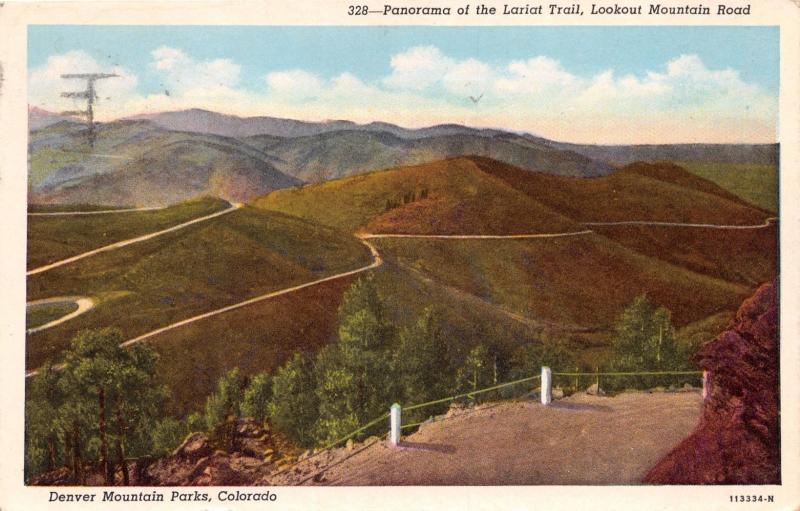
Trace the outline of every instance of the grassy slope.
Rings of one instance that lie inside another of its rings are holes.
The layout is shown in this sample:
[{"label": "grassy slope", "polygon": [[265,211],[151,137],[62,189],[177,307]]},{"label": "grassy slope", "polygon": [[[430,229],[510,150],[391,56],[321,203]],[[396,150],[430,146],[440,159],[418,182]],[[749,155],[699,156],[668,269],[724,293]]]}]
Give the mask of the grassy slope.
[{"label": "grassy slope", "polygon": [[89,204],[84,203],[80,204],[28,204],[27,211],[31,213],[67,212],[82,211],[82,212],[95,211],[114,210],[127,209],[131,206],[117,206],[97,204]]},{"label": "grassy slope", "polygon": [[687,161],[678,163],[691,172],[714,183],[747,201],[773,213],[778,211],[778,167],[774,165],[742,164],[714,163]]},{"label": "grassy slope", "polygon": [[58,303],[29,307],[26,310],[26,329],[34,328],[45,324],[60,318],[77,310],[78,306],[74,301],[67,303]]},{"label": "grassy slope", "polygon": [[395,259],[440,281],[532,318],[588,327],[610,327],[620,312],[637,295],[646,293],[656,302],[672,310],[675,324],[684,325],[720,311],[734,309],[749,292],[747,287],[712,278],[638,254],[600,236],[592,235],[564,239],[476,241],[472,240],[375,240],[386,259]]},{"label": "grassy slope", "polygon": [[170,227],[195,218],[207,215],[226,208],[230,205],[223,200],[211,198],[203,198],[182,203],[162,210],[77,216],[29,216],[27,236],[28,242],[27,263],[29,269],[60,260],[106,245]]},{"label": "grassy slope", "polygon": [[726,191],[705,181],[698,180],[680,168],[668,165],[656,165],[650,166],[635,164],[607,176],[594,178],[568,178],[527,171],[483,158],[474,158],[481,169],[505,181],[551,209],[580,222],[642,220],[682,222],[708,222],[738,224],[754,224],[762,222],[769,214],[732,199]]},{"label": "grassy slope", "polygon": [[181,319],[268,292],[361,266],[370,261],[368,250],[354,238],[321,226],[277,213],[245,208],[236,212],[137,244],[89,258],[28,278],[28,300],[60,295],[82,295],[96,297],[100,302],[92,311],[52,329],[29,336],[27,347],[27,367],[36,367],[48,358],[56,358],[77,330],[90,327],[113,326],[121,328],[125,336],[129,338]]},{"label": "grassy slope", "polygon": [[703,274],[748,286],[754,288],[761,284],[774,278],[778,270],[777,251],[777,225],[766,228],[747,230],[722,230],[684,229],[669,227],[647,226],[594,226],[593,230],[635,251]]},{"label": "grassy slope", "polygon": [[732,311],[725,311],[686,325],[676,331],[676,338],[679,344],[699,347],[715,338],[726,329],[733,319],[736,314]]},{"label": "grassy slope", "polygon": [[[546,232],[580,230],[577,225],[543,206],[505,183],[481,171],[470,158],[458,158],[445,161],[355,176],[297,189],[279,190],[254,201],[257,207],[280,211],[351,231],[361,228],[371,232],[449,233],[453,234]],[[429,192],[427,198],[386,211],[386,201],[401,201],[404,193],[413,192],[418,196],[424,188]]]}]

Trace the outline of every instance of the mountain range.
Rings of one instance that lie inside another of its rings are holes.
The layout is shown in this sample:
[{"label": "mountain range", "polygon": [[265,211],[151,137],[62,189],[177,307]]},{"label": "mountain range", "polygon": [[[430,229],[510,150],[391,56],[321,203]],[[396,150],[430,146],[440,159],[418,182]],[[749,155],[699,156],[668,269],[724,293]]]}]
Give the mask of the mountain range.
[{"label": "mountain range", "polygon": [[617,165],[637,160],[681,160],[775,164],[777,160],[777,145],[596,146],[560,143],[527,134],[449,124],[412,130],[381,121],[362,125],[343,120],[310,122],[270,117],[238,117],[197,109],[141,115],[98,125],[95,146],[88,145],[84,125],[74,119],[33,107],[29,111],[30,142],[29,199],[31,203],[84,203],[149,206],[170,204],[200,195],[214,195],[232,201],[246,201],[274,190],[400,166],[412,165],[465,155],[487,157],[531,171],[571,177],[591,177],[611,174]]}]

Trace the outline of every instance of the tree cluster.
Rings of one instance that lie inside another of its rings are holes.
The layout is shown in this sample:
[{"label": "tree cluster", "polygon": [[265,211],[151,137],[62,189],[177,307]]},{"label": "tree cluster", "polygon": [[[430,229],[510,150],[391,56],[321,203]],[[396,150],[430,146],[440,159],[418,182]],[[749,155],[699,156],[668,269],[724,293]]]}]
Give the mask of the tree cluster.
[{"label": "tree cluster", "polygon": [[150,453],[153,444],[149,434],[150,428],[160,419],[167,390],[154,381],[156,354],[146,345],[136,345],[126,349],[119,347],[123,337],[118,330],[103,329],[81,332],[72,341],[62,371],[46,364],[28,384],[25,412],[26,418],[26,477],[61,466],[68,466],[75,484],[85,484],[86,466],[99,467],[107,484],[114,484],[116,468],[121,471],[123,484],[130,482],[126,458]]},{"label": "tree cluster", "polygon": [[423,188],[418,193],[413,190],[404,192],[399,198],[391,199],[386,199],[385,211],[389,211],[402,205],[425,199],[428,197],[429,192],[427,188]]},{"label": "tree cluster", "polygon": [[[605,368],[609,372],[650,372],[679,371],[691,369],[688,353],[677,344],[675,330],[671,322],[671,314],[667,309],[653,305],[644,294],[636,298],[621,314],[616,325],[611,357]],[[608,377],[604,385],[606,389],[616,389],[633,388],[642,389],[679,383],[681,379],[674,376],[654,376],[639,375]]]}]

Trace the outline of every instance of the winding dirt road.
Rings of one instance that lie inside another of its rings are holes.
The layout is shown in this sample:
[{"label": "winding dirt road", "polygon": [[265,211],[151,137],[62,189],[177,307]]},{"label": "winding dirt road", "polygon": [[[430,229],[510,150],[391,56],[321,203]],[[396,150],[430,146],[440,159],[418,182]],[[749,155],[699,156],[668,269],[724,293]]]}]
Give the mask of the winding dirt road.
[{"label": "winding dirt road", "polygon": [[27,302],[26,306],[38,306],[65,303],[75,303],[78,307],[76,310],[57,319],[36,327],[26,330],[26,334],[30,334],[44,330],[53,327],[70,320],[90,310],[94,307],[95,303],[91,298],[85,297],[54,297]]},{"label": "winding dirt road", "polygon": [[104,252],[124,247],[133,244],[149,240],[161,235],[176,231],[197,223],[201,222],[230,213],[242,207],[242,203],[235,203],[228,208],[205,216],[196,218],[188,221],[165,229],[111,244],[65,259],[28,271],[25,276],[29,276],[40,273]]}]

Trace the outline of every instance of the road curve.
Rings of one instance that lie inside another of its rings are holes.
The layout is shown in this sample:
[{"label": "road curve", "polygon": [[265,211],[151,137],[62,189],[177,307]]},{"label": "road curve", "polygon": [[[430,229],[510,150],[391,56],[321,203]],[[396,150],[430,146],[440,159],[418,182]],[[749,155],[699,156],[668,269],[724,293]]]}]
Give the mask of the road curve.
[{"label": "road curve", "polygon": [[162,333],[204,319],[246,306],[296,291],[330,281],[346,277],[376,268],[383,264],[383,260],[375,247],[364,239],[361,239],[362,243],[368,247],[374,260],[370,264],[356,269],[312,281],[299,285],[272,292],[249,299],[218,309],[182,320],[167,326],[157,329],[124,342],[120,346],[126,347]]},{"label": "road curve", "polygon": [[27,216],[70,216],[87,215],[106,214],[117,213],[138,212],[164,209],[168,206],[160,206],[156,207],[127,208],[123,209],[98,210],[92,211],[68,211],[46,212],[28,212]]},{"label": "road curve", "polygon": [[666,222],[656,221],[628,221],[606,222],[584,222],[583,225],[590,226],[658,226],[677,227],[700,228],[727,230],[734,230],[759,229],[768,227],[772,225],[777,221],[777,217],[770,217],[765,220],[763,224],[751,225],[737,225],[715,224],[689,223]]},{"label": "road curve", "polygon": [[26,276],[29,276],[44,272],[79,260],[88,257],[104,252],[120,248],[143,241],[149,240],[158,236],[179,230],[191,225],[226,214],[241,208],[244,204],[235,203],[228,208],[205,216],[196,218],[180,224],[158,231],[108,245],[65,259],[31,270],[27,271]]},{"label": "road curve", "polygon": [[54,297],[45,299],[37,300],[27,303],[26,306],[34,306],[70,302],[76,303],[78,307],[76,310],[57,319],[36,327],[26,330],[26,334],[31,334],[53,327],[70,320],[90,310],[94,307],[95,303],[91,298],[85,297]]}]

